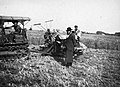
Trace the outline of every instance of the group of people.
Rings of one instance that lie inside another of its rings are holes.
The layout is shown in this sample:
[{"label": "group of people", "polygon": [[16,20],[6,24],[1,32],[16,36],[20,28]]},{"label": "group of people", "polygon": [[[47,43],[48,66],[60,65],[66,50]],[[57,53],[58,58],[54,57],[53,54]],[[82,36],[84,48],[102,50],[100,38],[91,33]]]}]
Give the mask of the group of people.
[{"label": "group of people", "polygon": [[[66,48],[65,54],[66,56],[64,65],[67,67],[72,66],[74,52],[74,48],[75,50],[76,48],[79,44],[78,42],[80,41],[81,34],[80,30],[79,30],[77,25],[74,26],[75,29],[73,31],[71,27],[68,27],[66,31],[67,35],[66,39],[65,40],[64,44]],[[49,29],[48,29],[44,36],[45,40],[46,38],[46,43],[48,41],[52,41],[51,38],[51,34]],[[58,42],[59,40],[60,42],[60,38],[57,38],[58,35],[59,37],[59,32],[57,32],[56,38]],[[59,42],[57,46],[58,46],[59,49]]]}]

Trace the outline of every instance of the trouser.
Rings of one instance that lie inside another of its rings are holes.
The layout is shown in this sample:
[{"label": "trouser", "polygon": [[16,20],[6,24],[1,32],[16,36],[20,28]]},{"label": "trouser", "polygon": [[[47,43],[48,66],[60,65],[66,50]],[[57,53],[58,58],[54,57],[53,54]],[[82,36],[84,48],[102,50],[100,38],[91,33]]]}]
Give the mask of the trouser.
[{"label": "trouser", "polygon": [[68,64],[72,64],[73,60],[73,50],[67,50],[66,53],[65,63]]}]

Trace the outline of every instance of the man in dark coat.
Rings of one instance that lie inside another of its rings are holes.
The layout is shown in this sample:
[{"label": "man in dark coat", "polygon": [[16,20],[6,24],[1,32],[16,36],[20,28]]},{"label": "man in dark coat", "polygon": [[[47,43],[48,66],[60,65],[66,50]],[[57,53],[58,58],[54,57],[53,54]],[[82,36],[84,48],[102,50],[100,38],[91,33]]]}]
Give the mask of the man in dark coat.
[{"label": "man in dark coat", "polygon": [[16,33],[20,34],[22,29],[18,24],[18,21],[15,21],[13,26],[11,27],[14,27]]},{"label": "man in dark coat", "polygon": [[47,30],[44,35],[45,43],[47,46],[51,46],[52,38],[52,34],[50,30],[51,29],[47,29]]},{"label": "man in dark coat", "polygon": [[66,31],[67,31],[68,38],[67,38],[65,42],[66,50],[66,56],[65,63],[67,67],[72,66],[73,58],[74,47],[76,47],[75,35],[73,34],[71,30],[72,30],[71,27],[68,27]]}]

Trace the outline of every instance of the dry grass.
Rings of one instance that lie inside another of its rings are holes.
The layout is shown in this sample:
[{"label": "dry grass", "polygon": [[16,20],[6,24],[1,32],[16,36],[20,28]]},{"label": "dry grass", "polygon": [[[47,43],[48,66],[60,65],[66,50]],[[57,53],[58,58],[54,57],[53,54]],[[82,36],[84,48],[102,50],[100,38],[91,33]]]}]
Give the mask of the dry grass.
[{"label": "dry grass", "polygon": [[[120,37],[116,36],[104,35],[100,35],[86,34],[82,34],[81,41],[83,43],[89,48],[100,49],[105,49],[116,50],[120,50]],[[30,44],[38,45],[43,44],[44,40],[43,38],[44,32],[38,31],[29,31],[27,32],[29,41]]]},{"label": "dry grass", "polygon": [[61,63],[56,61],[55,60],[53,57],[47,56],[46,57],[42,56],[41,57],[39,53],[31,53],[30,58],[29,60],[25,60],[24,58],[18,59],[13,62],[5,62],[1,61],[0,64],[0,87],[6,87],[4,86],[15,87],[120,87],[120,65],[119,67],[120,61],[120,51],[101,50],[91,49],[87,49],[85,53],[76,60],[74,60],[73,65],[72,67],[68,68],[64,67],[66,66],[61,66]]},{"label": "dry grass", "polygon": [[[0,87],[120,87],[120,51],[114,50],[105,50],[108,49],[102,42],[108,41],[110,47],[112,46],[114,49],[115,44],[111,42],[113,42],[118,40],[119,43],[119,37],[108,37],[104,36],[88,35],[83,35],[81,41],[89,47],[95,48],[102,48],[105,46],[105,49],[94,49],[88,48],[85,53],[77,58],[77,60],[74,60],[72,67],[68,68],[65,68],[67,67],[61,65],[61,62],[56,61],[53,57],[47,56],[40,56],[40,53],[36,53],[32,52],[31,53],[29,57],[29,61],[24,58],[18,59],[13,60],[15,61],[6,61],[6,62],[1,60],[0,63]],[[30,32],[28,33],[30,44],[42,44],[43,42],[43,33],[39,32]],[[33,41],[33,38],[37,38],[39,39],[34,39]],[[65,59],[63,58],[58,58],[61,59]],[[108,48],[111,49],[113,48]]]},{"label": "dry grass", "polygon": [[86,46],[90,48],[101,49],[105,49],[116,50],[120,50],[120,37],[116,36],[104,35],[99,35],[87,34],[83,34],[81,39],[81,43],[82,41]]}]

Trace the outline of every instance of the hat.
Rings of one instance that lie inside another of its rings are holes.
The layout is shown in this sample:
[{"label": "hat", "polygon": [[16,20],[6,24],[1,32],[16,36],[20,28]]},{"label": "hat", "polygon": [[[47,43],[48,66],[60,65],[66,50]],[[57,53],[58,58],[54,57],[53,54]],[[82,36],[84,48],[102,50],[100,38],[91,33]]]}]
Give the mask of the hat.
[{"label": "hat", "polygon": [[71,27],[68,27],[66,31],[71,31],[72,30]]},{"label": "hat", "polygon": [[74,27],[78,27],[76,24]]}]

